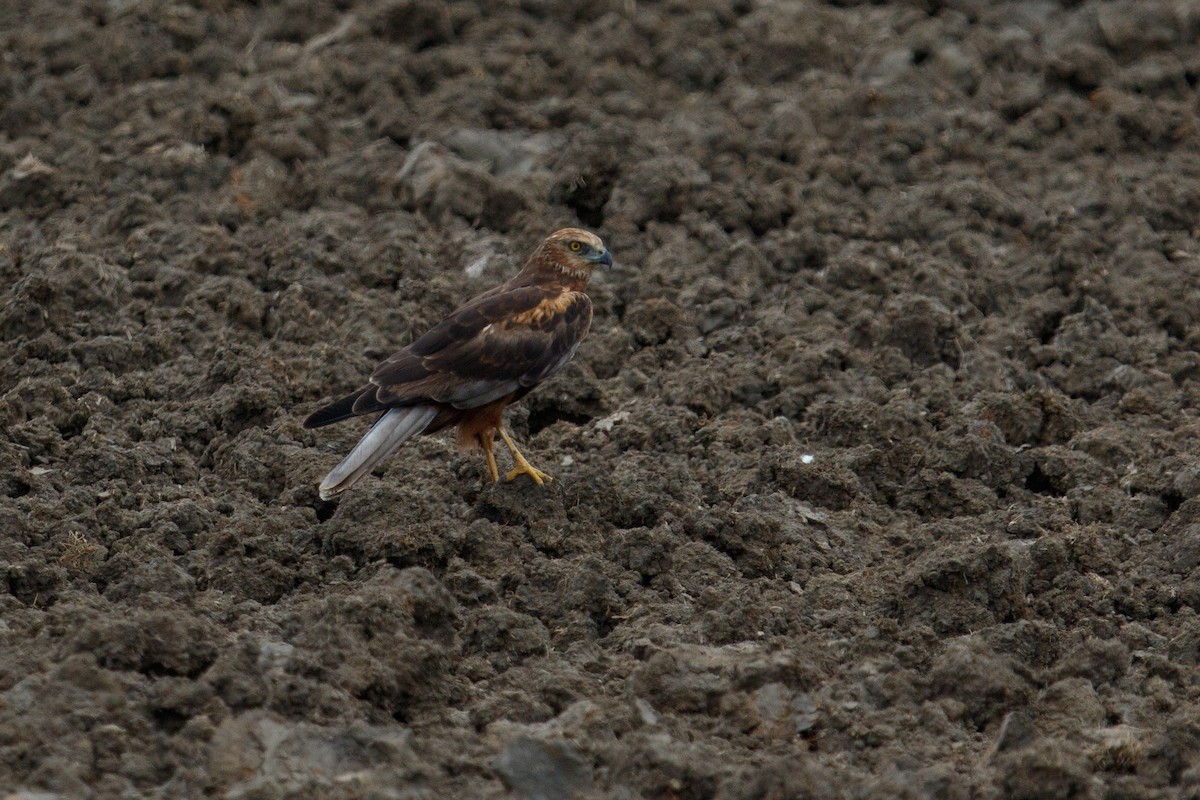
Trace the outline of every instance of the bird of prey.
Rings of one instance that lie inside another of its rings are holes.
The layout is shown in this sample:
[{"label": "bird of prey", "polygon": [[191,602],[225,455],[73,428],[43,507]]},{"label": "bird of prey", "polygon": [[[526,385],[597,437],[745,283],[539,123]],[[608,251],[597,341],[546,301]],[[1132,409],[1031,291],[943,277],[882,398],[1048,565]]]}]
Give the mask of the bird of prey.
[{"label": "bird of prey", "polygon": [[503,410],[561,369],[572,357],[591,326],[592,302],[584,290],[596,265],[612,266],[612,257],[599,237],[581,229],[567,228],[552,233],[537,247],[519,273],[504,283],[472,299],[375,369],[366,385],[308,416],[303,426],[315,428],[360,415],[380,413],[373,427],[319,485],[320,497],[326,501],[348,489],[411,438],[456,426],[459,447],[483,450],[492,482],[500,480],[492,444],[497,432],[513,457],[514,469],[506,474],[506,481],[527,474],[538,486],[553,478],[527,461],[503,426]]}]

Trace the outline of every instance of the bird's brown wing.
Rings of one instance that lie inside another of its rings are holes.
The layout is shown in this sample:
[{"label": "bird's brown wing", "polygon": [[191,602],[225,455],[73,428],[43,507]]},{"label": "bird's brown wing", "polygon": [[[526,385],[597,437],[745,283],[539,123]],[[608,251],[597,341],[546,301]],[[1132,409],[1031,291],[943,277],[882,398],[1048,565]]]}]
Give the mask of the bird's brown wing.
[{"label": "bird's brown wing", "polygon": [[[497,287],[471,300],[425,334],[380,364],[371,376],[370,383],[314,412],[303,422],[306,428],[319,427],[360,415],[381,411],[394,407],[437,401],[458,391],[461,395],[471,388],[460,385],[491,377],[493,382],[511,377],[504,374],[495,375],[477,374],[485,368],[485,360],[480,360],[472,371],[469,364],[462,364],[466,377],[461,377],[435,362],[456,354],[463,355],[473,342],[483,337],[488,326],[516,318],[537,308],[552,292],[536,286],[513,288]],[[488,341],[479,341],[478,349],[495,347]]]},{"label": "bird's brown wing", "polygon": [[371,376],[371,384],[352,402],[354,415],[405,405],[432,401],[463,409],[478,407],[521,389],[529,389],[561,368],[572,356],[589,329],[591,318],[591,303],[586,294],[557,288],[522,286],[485,294],[464,306],[402,351],[383,362]]}]

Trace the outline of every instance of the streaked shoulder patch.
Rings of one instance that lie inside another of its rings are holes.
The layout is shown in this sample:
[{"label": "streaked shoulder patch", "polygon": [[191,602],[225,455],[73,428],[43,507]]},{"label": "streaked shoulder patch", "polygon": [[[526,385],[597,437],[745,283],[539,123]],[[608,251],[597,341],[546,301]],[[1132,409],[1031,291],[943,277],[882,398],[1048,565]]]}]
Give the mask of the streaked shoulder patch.
[{"label": "streaked shoulder patch", "polygon": [[556,296],[545,298],[537,306],[527,311],[512,316],[505,322],[509,326],[526,326],[536,328],[543,328],[552,320],[566,313],[581,297],[582,293],[571,291],[563,291]]}]

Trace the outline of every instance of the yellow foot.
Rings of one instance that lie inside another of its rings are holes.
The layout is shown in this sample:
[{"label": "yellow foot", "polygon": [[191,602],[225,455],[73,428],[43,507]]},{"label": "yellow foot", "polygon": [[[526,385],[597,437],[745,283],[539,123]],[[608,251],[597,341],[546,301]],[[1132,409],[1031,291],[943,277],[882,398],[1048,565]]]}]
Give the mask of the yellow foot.
[{"label": "yellow foot", "polygon": [[515,468],[506,474],[506,481],[511,481],[523,474],[527,475],[539,486],[546,482],[553,482],[553,476],[538,469],[522,459],[523,463],[519,463]]},{"label": "yellow foot", "polygon": [[514,468],[506,476],[506,481],[511,481],[521,474],[528,475],[539,487],[546,482],[553,482],[552,476],[535,468],[519,451],[511,438],[503,427],[499,427],[498,431],[502,439],[510,451],[514,462]]}]

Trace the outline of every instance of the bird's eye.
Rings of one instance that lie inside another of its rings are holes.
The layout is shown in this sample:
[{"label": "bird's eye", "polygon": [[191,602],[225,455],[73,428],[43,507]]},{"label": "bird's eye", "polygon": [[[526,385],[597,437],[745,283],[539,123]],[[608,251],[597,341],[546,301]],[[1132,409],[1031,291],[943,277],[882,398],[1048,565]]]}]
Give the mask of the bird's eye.
[{"label": "bird's eye", "polygon": [[582,244],[577,241],[571,241],[568,246],[572,252],[579,252],[582,248]]}]

